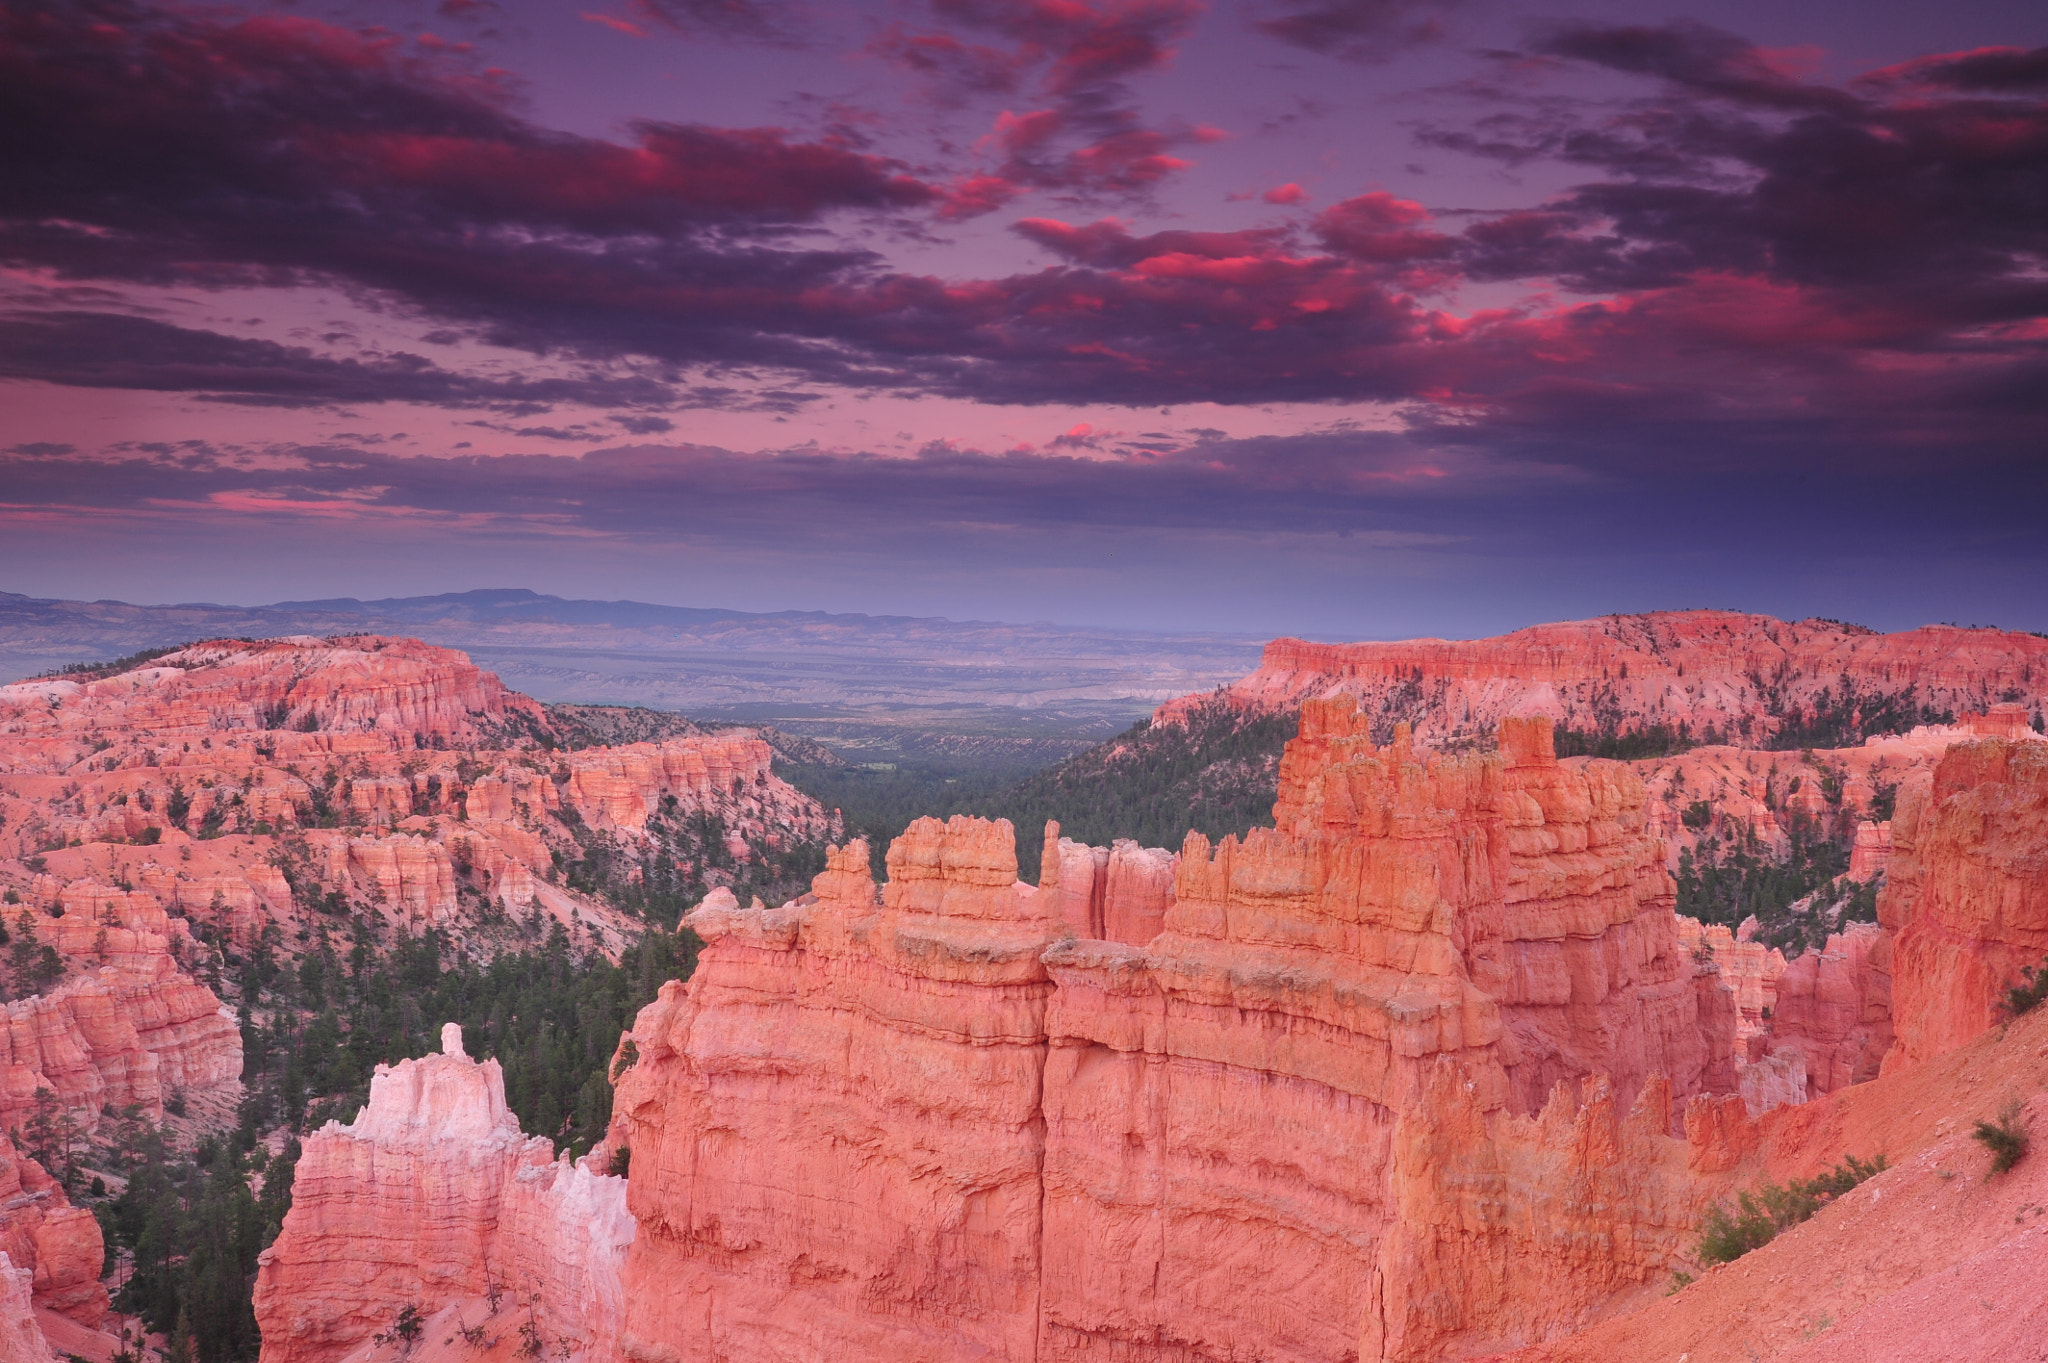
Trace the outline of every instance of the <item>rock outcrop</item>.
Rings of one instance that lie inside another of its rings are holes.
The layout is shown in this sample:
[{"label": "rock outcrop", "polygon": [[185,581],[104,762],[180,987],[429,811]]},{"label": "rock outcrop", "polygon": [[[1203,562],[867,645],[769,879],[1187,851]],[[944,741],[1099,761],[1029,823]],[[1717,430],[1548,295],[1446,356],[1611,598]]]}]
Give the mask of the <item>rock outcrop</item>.
[{"label": "rock outcrop", "polygon": [[1822,948],[1808,951],[1788,964],[1777,983],[1770,1049],[1775,1053],[1797,1053],[1801,1057],[1808,1088],[1799,1101],[1874,1079],[1894,1039],[1891,976],[1880,967],[1889,945],[1879,924],[1858,923],[1828,937]]},{"label": "rock outcrop", "polygon": [[[34,1305],[90,1327],[98,1323],[108,1308],[108,1296],[99,1279],[105,1250],[99,1226],[91,1211],[70,1204],[61,1185],[33,1160],[18,1152],[4,1134],[0,1134],[0,1253],[16,1273],[25,1275]],[[4,1301],[5,1285],[0,1282],[0,1301]]]},{"label": "rock outcrop", "polygon": [[1880,922],[1896,936],[1886,961],[1880,947],[1872,968],[1890,974],[1898,1041],[1884,1063],[1887,1071],[1923,1062],[1973,1038],[1999,1022],[2003,991],[2048,961],[2048,743],[1993,739],[1950,747],[1932,774],[1902,791],[1892,831],[1893,849],[1889,876],[1878,902]]},{"label": "rock outcrop", "polygon": [[502,1073],[496,1060],[474,1061],[464,1055],[458,1026],[443,1031],[443,1053],[376,1070],[369,1102],[349,1126],[332,1122],[306,1139],[297,1170],[292,1207],[277,1241],[260,1256],[254,1307],[263,1336],[262,1363],[339,1360],[390,1330],[401,1307],[411,1305],[441,1333],[476,1327],[480,1339],[514,1336],[530,1326],[539,1356],[605,1363],[614,1358],[622,1305],[618,1272],[635,1227],[625,1210],[625,1181],[554,1156],[549,1140],[525,1137],[505,1105]]},{"label": "rock outcrop", "polygon": [[232,1090],[239,1082],[243,1061],[242,1038],[235,1016],[212,991],[182,968],[174,951],[193,946],[182,922],[170,919],[148,894],[123,892],[88,881],[65,887],[45,876],[34,886],[46,906],[64,913],[56,919],[39,910],[16,915],[14,929],[57,951],[67,977],[48,991],[0,1005],[0,1130],[12,1130],[29,1118],[39,1090],[48,1089],[88,1132],[96,1129],[103,1108],[137,1104],[148,1119],[161,1121],[166,1100],[178,1092],[193,1096]]},{"label": "rock outcrop", "polygon": [[56,1363],[55,1356],[36,1320],[31,1293],[32,1272],[15,1267],[6,1251],[0,1251],[0,1363]]},{"label": "rock outcrop", "polygon": [[2001,1363],[2038,1354],[2048,1329],[2048,1213],[2048,1161],[2033,1153],[2007,1173],[1988,1178],[1989,1152],[1969,1135],[1974,1123],[2021,1099],[2019,1118],[2037,1153],[2048,1145],[2048,1012],[2038,1012],[1918,1065],[1738,1125],[1735,1143],[1744,1148],[1734,1186],[1812,1176],[1849,1154],[1889,1156],[1890,1168],[1767,1244],[1718,1269],[1694,1269],[1699,1281],[1635,1301],[1620,1299],[1610,1317],[1582,1331],[1508,1355],[1502,1363],[1612,1363],[1616,1360],[1690,1359],[1693,1363],[1836,1363],[1935,1358],[1962,1363]]},{"label": "rock outcrop", "polygon": [[[666,986],[623,1043],[612,1143],[631,1150],[630,1205],[641,1227],[626,1265],[625,1355],[638,1360],[1224,1359],[1419,1358],[1571,1327],[1624,1284],[1656,1277],[1699,1210],[1674,1112],[1686,1094],[1733,1091],[1734,998],[1679,942],[1661,845],[1642,830],[1642,789],[1619,764],[1554,759],[1547,722],[1507,726],[1499,754],[1440,757],[1373,745],[1353,705],[1311,704],[1284,764],[1275,828],[1215,845],[1191,835],[1164,895],[1165,853],[1083,847],[1049,829],[1042,885],[1017,884],[1013,830],[1001,822],[919,820],[891,849],[879,898],[863,844],[834,851],[812,894],[776,909],[710,899],[688,919],[707,945],[690,984]],[[1461,1275],[1505,1258],[1533,1267],[1467,1307],[1429,1306]]]},{"label": "rock outcrop", "polygon": [[[1983,711],[2002,698],[2020,698],[2007,723],[2023,726],[2048,704],[2048,639],[2018,632],[1938,626],[1885,635],[1831,621],[1784,622],[1767,616],[1720,611],[1676,611],[1547,624],[1492,638],[1466,641],[1423,639],[1383,643],[1319,644],[1284,638],[1267,644],[1259,669],[1225,690],[1226,697],[1248,708],[1285,708],[1317,696],[1351,694],[1383,735],[1404,720],[1426,744],[1483,738],[1504,718],[1543,715],[1581,730],[1609,731],[1685,725],[1696,740],[1761,743],[1790,724],[1817,724],[1861,715]],[[1204,697],[1193,695],[1160,707],[1159,718],[1168,722]]]}]

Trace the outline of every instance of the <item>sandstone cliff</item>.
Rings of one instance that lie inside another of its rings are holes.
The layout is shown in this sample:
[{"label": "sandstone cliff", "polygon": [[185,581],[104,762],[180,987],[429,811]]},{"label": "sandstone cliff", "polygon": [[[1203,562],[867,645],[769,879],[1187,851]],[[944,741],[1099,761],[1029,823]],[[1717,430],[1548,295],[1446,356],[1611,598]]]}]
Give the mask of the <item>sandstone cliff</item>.
[{"label": "sandstone cliff", "polygon": [[1916,726],[1903,733],[1876,735],[1855,746],[1789,752],[1725,746],[1698,747],[1674,755],[1631,762],[1647,788],[1646,821],[1651,831],[1665,840],[1674,869],[1678,855],[1708,835],[1752,834],[1773,857],[1783,858],[1790,850],[1792,825],[1802,820],[1808,828],[1853,838],[1849,876],[1868,882],[1886,870],[1891,849],[1889,824],[1879,816],[1886,799],[1935,766],[1952,744],[1994,736],[2019,741],[2038,740],[2019,705],[1997,704],[1988,713],[1960,715],[1954,723]]},{"label": "sandstone cliff", "polygon": [[[1502,1357],[1517,1363],[1612,1363],[1616,1360],[1687,1358],[1695,1363],[1863,1363],[1875,1360],[1940,1359],[1958,1363],[1999,1363],[2038,1355],[2048,1331],[2048,1220],[2039,1210],[2048,1200],[2048,1099],[2048,1009],[1911,1068],[1768,1114],[1739,1134],[1741,1187],[1764,1177],[1807,1177],[1849,1154],[1887,1154],[1893,1167],[1776,1239],[1670,1295],[1655,1294],[1581,1332]],[[2035,1150],[2008,1174],[1987,1178],[1988,1153],[1967,1134],[1976,1120],[1993,1116],[2014,1099],[2026,1100],[2021,1116]]]},{"label": "sandstone cliff", "polygon": [[[1282,638],[1267,645],[1259,669],[1224,692],[1247,707],[1278,708],[1337,692],[1353,695],[1384,735],[1397,720],[1413,722],[1419,739],[1431,743],[1482,738],[1503,718],[1541,714],[1584,731],[1686,725],[1697,740],[1715,730],[1725,741],[1761,742],[1789,726],[1887,714],[1886,727],[1911,727],[1906,713],[1983,711],[2000,698],[2021,698],[2023,722],[2048,704],[2048,639],[2019,633],[1938,625],[1886,636],[1825,620],[1785,622],[1766,616],[1718,611],[1679,611],[1546,624],[1490,639],[1324,645]],[[1169,721],[1198,696],[1161,706],[1159,717]]]},{"label": "sandstone cliff", "polygon": [[[1289,1359],[1434,1357],[1452,1345],[1565,1328],[1669,1262],[1699,1203],[1674,1126],[1675,1098],[1733,1087],[1734,999],[1679,943],[1661,845],[1642,830],[1642,788],[1619,763],[1557,762],[1544,723],[1509,727],[1500,753],[1451,758],[1373,745],[1354,706],[1311,704],[1284,766],[1275,828],[1215,846],[1190,836],[1165,896],[1161,854],[1086,848],[1049,833],[1042,885],[1016,884],[1014,835],[1006,823],[920,821],[893,846],[879,899],[860,844],[835,852],[812,894],[775,910],[710,900],[688,920],[707,943],[697,975],[644,1010],[625,1045],[612,1141],[633,1152],[629,1202],[641,1228],[626,1266],[625,1354],[638,1359]],[[1450,1315],[1416,1306],[1479,1264],[1554,1262],[1561,1243],[1632,1247],[1584,1251]],[[1460,1201],[1489,1177],[1502,1219],[1474,1237]],[[1603,1199],[1650,1189],[1642,1210]]]},{"label": "sandstone cliff", "polygon": [[1891,877],[1879,899],[1880,922],[1897,935],[1886,960],[1875,965],[1892,976],[1898,1042],[1884,1063],[1887,1071],[1916,1064],[1960,1045],[2000,1021],[2002,992],[2048,957],[2048,744],[1989,740],[1950,747],[1933,773],[1903,791],[1893,829]]},{"label": "sandstone cliff", "polygon": [[[503,1075],[495,1059],[477,1063],[463,1053],[459,1027],[444,1027],[443,1053],[377,1069],[369,1103],[349,1126],[332,1122],[306,1139],[295,1179],[293,1204],[277,1242],[260,1257],[255,1300],[265,1363],[335,1360],[375,1348],[408,1304],[429,1322],[423,1342],[461,1358],[532,1330],[536,1356],[605,1363],[614,1357],[621,1310],[619,1268],[635,1228],[624,1207],[625,1182],[555,1157],[549,1140],[524,1137],[504,1103]],[[476,1345],[465,1348],[448,1337],[464,1327],[477,1330]]]}]

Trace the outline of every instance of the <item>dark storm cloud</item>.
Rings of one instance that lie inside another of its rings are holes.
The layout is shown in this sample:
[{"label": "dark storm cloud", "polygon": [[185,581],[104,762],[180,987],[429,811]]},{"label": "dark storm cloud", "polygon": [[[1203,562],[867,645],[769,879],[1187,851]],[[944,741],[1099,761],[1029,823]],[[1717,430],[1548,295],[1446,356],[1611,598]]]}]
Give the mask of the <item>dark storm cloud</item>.
[{"label": "dark storm cloud", "polygon": [[1255,22],[1256,29],[1289,45],[1317,53],[1357,61],[1380,61],[1406,48],[1443,38],[1445,31],[1443,16],[1458,0],[1281,0],[1266,8],[1279,11]]},{"label": "dark storm cloud", "polygon": [[930,0],[920,24],[894,23],[868,49],[923,80],[943,104],[966,104],[978,96],[1030,93],[1043,107],[1003,111],[986,141],[1001,159],[957,185],[944,213],[957,219],[992,211],[1033,189],[1054,191],[1076,199],[1141,196],[1189,165],[1174,150],[1213,138],[1210,129],[1149,125],[1136,108],[1126,82],[1166,64],[1203,10],[1199,0]]},{"label": "dark storm cloud", "polygon": [[2048,47],[2026,50],[2009,47],[1994,47],[1924,58],[1864,75],[1857,83],[1880,89],[1891,86],[1919,86],[1987,93],[2028,93],[2048,90]]},{"label": "dark storm cloud", "polygon": [[631,0],[630,11],[648,20],[686,35],[782,46],[801,46],[806,37],[802,16],[795,6],[756,0]]},{"label": "dark storm cloud", "polygon": [[546,379],[497,379],[452,372],[418,356],[402,353],[340,359],[320,356],[304,348],[174,326],[154,320],[109,313],[49,312],[0,315],[0,379],[33,380],[81,387],[193,393],[205,400],[255,406],[301,408],[346,403],[404,402],[454,408],[540,409],[563,402],[614,407],[670,406],[677,400],[670,386],[647,378],[598,376]]},{"label": "dark storm cloud", "polygon": [[[1806,82],[1742,39],[1701,26],[1557,28],[1541,40],[1547,63],[1590,63],[1650,82],[1638,100],[1505,105],[1436,139],[1489,154],[1562,158],[1599,178],[1517,212],[1450,216],[1383,192],[1351,197],[1292,227],[1137,234],[1121,223],[1025,219],[1016,230],[1055,256],[1045,269],[952,281],[901,274],[823,234],[838,214],[934,215],[1000,203],[1023,182],[1139,189],[1167,170],[1173,134],[1129,121],[1121,83],[1166,61],[1196,10],[1180,0],[932,4],[933,31],[996,54],[1048,101],[997,129],[1001,165],[981,183],[948,183],[835,139],[642,121],[625,143],[552,134],[513,114],[495,80],[450,57],[300,19],[209,19],[96,0],[0,8],[0,237],[0,255],[74,277],[214,284],[331,282],[378,291],[482,339],[534,351],[779,370],[813,383],[1014,403],[1386,401],[1440,446],[1611,469],[1657,459],[1754,470],[1791,457],[1819,468],[1886,459],[2009,461],[2038,442],[2040,321],[2048,312],[2048,103],[2029,94],[2031,53],[1961,53],[1843,89]],[[439,403],[525,402],[501,380],[466,381],[411,355],[340,360],[118,319],[99,338],[13,359],[18,376],[237,395],[244,401],[334,401],[337,393],[420,393]],[[1525,281],[1612,296],[1454,314],[1441,301],[1468,279]],[[681,398],[707,404],[810,401],[802,388],[743,393],[710,375]],[[560,401],[655,405],[631,390],[595,390]]]}]

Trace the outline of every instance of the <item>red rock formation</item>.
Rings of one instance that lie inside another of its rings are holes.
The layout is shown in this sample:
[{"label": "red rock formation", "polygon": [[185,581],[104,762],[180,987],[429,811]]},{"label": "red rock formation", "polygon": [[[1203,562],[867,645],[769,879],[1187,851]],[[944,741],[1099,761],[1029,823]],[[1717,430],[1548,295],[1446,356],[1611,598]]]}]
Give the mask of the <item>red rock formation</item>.
[{"label": "red rock formation", "polygon": [[723,820],[732,856],[829,836],[838,826],[825,810],[769,773],[770,749],[750,731],[701,733],[623,748],[551,753],[547,713],[456,652],[402,639],[360,637],[194,645],[124,674],[93,680],[48,679],[0,688],[0,884],[8,880],[7,858],[39,857],[58,887],[83,879],[130,886],[246,948],[273,922],[294,942],[305,911],[334,897],[410,931],[436,926],[460,941],[483,931],[475,920],[483,899],[522,916],[536,910],[613,950],[638,926],[596,898],[556,884],[555,853],[579,855],[578,840],[594,831],[628,853],[649,847],[649,817],[707,812]]},{"label": "red rock formation", "polygon": [[165,1100],[178,1090],[196,1096],[235,1088],[242,1070],[242,1040],[235,1017],[210,990],[186,973],[171,953],[177,943],[191,944],[148,894],[120,892],[88,882],[57,889],[47,876],[37,886],[62,902],[64,917],[25,916],[38,941],[54,946],[70,968],[67,978],[52,991],[0,1005],[0,1130],[12,1129],[28,1118],[38,1089],[49,1088],[88,1131],[96,1129],[103,1106],[137,1104],[152,1120],[162,1120]]},{"label": "red rock formation", "polygon": [[1066,923],[1078,936],[1142,946],[1158,934],[1173,903],[1177,857],[1161,848],[1145,848],[1130,839],[1117,839],[1111,848],[1095,848],[1059,836],[1058,822],[1047,822],[1040,886],[1048,911]]},{"label": "red rock formation", "polygon": [[2016,731],[2021,742],[2040,738],[2022,723],[2018,706],[1998,705],[1989,715],[1967,714],[1954,724],[1919,726],[1904,734],[1875,736],[1856,747],[1788,752],[1712,746],[1632,763],[1647,788],[1646,820],[1652,832],[1665,839],[1675,869],[1678,854],[1694,847],[1701,836],[1752,833],[1775,856],[1784,857],[1790,849],[1789,825],[1795,820],[1855,838],[1849,876],[1865,882],[1884,869],[1889,853],[1889,831],[1873,822],[1882,790],[1893,791],[1932,768],[1953,743]]},{"label": "red rock formation", "polygon": [[[1778,730],[1788,712],[1811,713],[1825,687],[1836,702],[1845,677],[1861,696],[1910,696],[1915,703],[1960,712],[1984,709],[1991,698],[2016,692],[2024,701],[2018,723],[2048,704],[2048,640],[2020,633],[1938,626],[1885,636],[1819,619],[1788,623],[1765,616],[1717,611],[1679,611],[1542,625],[1494,638],[1466,641],[1423,639],[1389,643],[1317,644],[1282,638],[1267,645],[1260,668],[1224,693],[1248,708],[1279,708],[1319,695],[1351,694],[1381,726],[1408,719],[1423,742],[1483,738],[1503,718],[1542,714],[1581,729],[1685,724],[1699,738],[1711,727],[1728,738],[1760,740]],[[1161,707],[1158,718],[1169,721],[1202,697],[1187,697]]]},{"label": "red rock formation", "polygon": [[1014,837],[1008,823],[920,820],[890,849],[887,894],[878,904],[862,842],[835,852],[810,901],[763,911],[709,901],[690,920],[707,945],[689,988],[669,984],[633,1026],[634,1065],[619,1081],[614,1139],[632,1148],[631,1206],[641,1226],[627,1265],[626,1353],[631,1357],[754,1360],[839,1357],[945,1361],[979,1349],[996,1358],[1030,1358],[1037,1329],[1039,1179],[1043,1135],[1036,1120],[1049,980],[1038,958],[1062,925],[1015,876]]},{"label": "red rock formation", "polygon": [[108,1297],[99,1280],[104,1253],[101,1231],[90,1210],[72,1206],[60,1185],[33,1160],[17,1152],[5,1135],[0,1133],[0,1253],[15,1269],[28,1275],[34,1306],[58,1313],[88,1327],[98,1324],[108,1307]]},{"label": "red rock formation", "polygon": [[1999,1022],[2002,991],[2048,956],[2048,743],[1990,740],[1953,746],[1931,776],[1902,792],[1893,826],[1893,855],[1886,887],[1879,896],[1879,921],[1897,935],[1887,962],[1879,948],[1872,968],[1890,974],[1898,1043],[1884,1061],[1886,1072],[1926,1061],[1959,1045]]},{"label": "red rock formation", "polygon": [[1852,848],[1848,877],[1864,884],[1884,873],[1888,867],[1891,850],[1891,825],[1889,820],[1874,821],[1864,820],[1858,824]]},{"label": "red rock formation", "polygon": [[32,1273],[26,1269],[16,1268],[5,1251],[0,1251],[0,1363],[55,1363],[55,1356],[35,1318],[31,1292]]},{"label": "red rock formation", "polygon": [[306,637],[250,642],[223,640],[187,646],[131,671],[94,680],[47,678],[0,687],[0,734],[45,739],[57,754],[63,741],[145,733],[156,743],[216,740],[223,733],[270,731],[297,751],[320,750],[297,735],[307,729],[331,735],[379,734],[411,747],[416,735],[479,747],[506,727],[547,726],[538,703],[503,688],[496,677],[474,667],[464,655],[409,639],[357,636],[323,640]]},{"label": "red rock formation", "polygon": [[1805,1177],[1836,1164],[1844,1154],[1888,1154],[1892,1168],[1772,1241],[1671,1294],[1617,1300],[1609,1317],[1581,1332],[1506,1356],[1513,1363],[1606,1363],[1687,1358],[1694,1363],[1865,1363],[1869,1360],[1938,1358],[1963,1363],[2004,1363],[2038,1353],[2048,1330],[2048,1217],[2033,1210],[2048,1203],[2048,1161],[2031,1154],[2008,1173],[1987,1179],[1989,1153],[1968,1135],[1975,1122],[2023,1098],[2021,1117],[2037,1152],[2048,1147],[2048,1014],[2029,1014],[2003,1034],[1995,1031],[1908,1069],[1725,1129],[1738,1146],[1721,1187],[1750,1187],[1761,1177]]},{"label": "red rock formation", "polygon": [[495,1059],[477,1063],[463,1055],[459,1027],[444,1027],[444,1053],[377,1069],[368,1104],[350,1126],[332,1122],[307,1138],[295,1178],[293,1203],[277,1242],[260,1257],[254,1307],[263,1336],[262,1363],[331,1363],[390,1328],[399,1307],[412,1303],[434,1322],[428,1336],[452,1334],[457,1322],[482,1327],[492,1336],[511,1336],[529,1319],[539,1332],[541,1353],[593,1363],[614,1360],[621,1308],[618,1270],[635,1227],[624,1206],[624,1181],[554,1157],[549,1140],[525,1137],[505,1105],[502,1074]]},{"label": "red rock formation", "polygon": [[1697,959],[1711,960],[1722,982],[1732,990],[1736,1016],[1734,1043],[1736,1054],[1751,1060],[1752,1038],[1767,1038],[1771,1030],[1771,1018],[1777,1007],[1781,979],[1788,966],[1782,953],[1745,935],[1739,936],[1723,925],[1707,925],[1681,915],[1675,920],[1680,943]]},{"label": "red rock formation", "polygon": [[1368,1287],[1369,1302],[1356,1356],[1368,1360],[1431,1360],[1488,1351],[1563,1334],[1616,1305],[1655,1299],[1672,1262],[1684,1257],[1713,1187],[1690,1176],[1687,1147],[1667,1136],[1670,1090],[1659,1081],[1649,1084],[1622,1118],[1605,1083],[1593,1081],[1582,1103],[1562,1084],[1536,1118],[1487,1113],[1451,1066],[1433,1073],[1426,1101],[1402,1117],[1396,1128],[1392,1160],[1394,1216]]},{"label": "red rock formation", "polygon": [[1888,945],[1878,924],[1857,923],[1827,938],[1823,948],[1809,951],[1788,964],[1777,984],[1771,1043],[1772,1051],[1801,1054],[1809,1090],[1799,1099],[1828,1093],[1873,1079],[1893,1041],[1891,979],[1876,966]]},{"label": "red rock formation", "polygon": [[[1310,706],[1284,764],[1275,828],[1215,846],[1190,836],[1156,934],[1133,907],[1131,941],[1109,941],[1116,857],[1048,834],[1044,884],[1019,886],[1008,825],[921,820],[893,847],[879,904],[861,844],[835,852],[811,895],[775,910],[712,898],[689,918],[706,944],[696,975],[642,1012],[625,1046],[612,1140],[633,1150],[630,1203],[642,1229],[627,1263],[626,1354],[636,1359],[1150,1359],[1348,1357],[1365,1332],[1400,1358],[1577,1323],[1622,1281],[1640,1284],[1667,1262],[1693,1204],[1674,1192],[1650,1212],[1588,1211],[1589,1199],[1684,1174],[1686,1147],[1668,1135],[1677,1091],[1732,1086],[1733,999],[1678,943],[1660,845],[1641,831],[1642,789],[1618,763],[1557,762],[1544,724],[1508,729],[1499,755],[1423,758],[1406,741],[1375,749],[1349,702]],[[1453,1320],[1407,1307],[1490,1255],[1534,1263],[1594,1231],[1634,1249],[1609,1262],[1588,1251]],[[1515,1231],[1459,1239],[1461,1177],[1493,1168]],[[1618,1163],[1612,1101],[1596,1096],[1581,1115],[1569,1092],[1599,1069],[1637,1106]],[[1161,859],[1132,850],[1132,881],[1152,885]],[[1393,1219],[1434,1230],[1390,1237]]]}]

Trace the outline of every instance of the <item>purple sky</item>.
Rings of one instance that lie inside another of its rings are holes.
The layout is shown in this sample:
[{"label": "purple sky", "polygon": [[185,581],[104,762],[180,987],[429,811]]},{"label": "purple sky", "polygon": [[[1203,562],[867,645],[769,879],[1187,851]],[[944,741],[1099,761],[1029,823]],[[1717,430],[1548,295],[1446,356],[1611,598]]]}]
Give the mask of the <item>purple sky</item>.
[{"label": "purple sky", "polygon": [[2048,628],[2048,9],[2030,3],[1492,3],[1481,0],[588,0],[372,0],[259,6],[0,1],[0,590],[147,601],[409,594],[492,586],[749,609],[814,608],[1353,636],[1486,633],[1558,616],[1711,604],[1902,626],[1940,619]]}]

